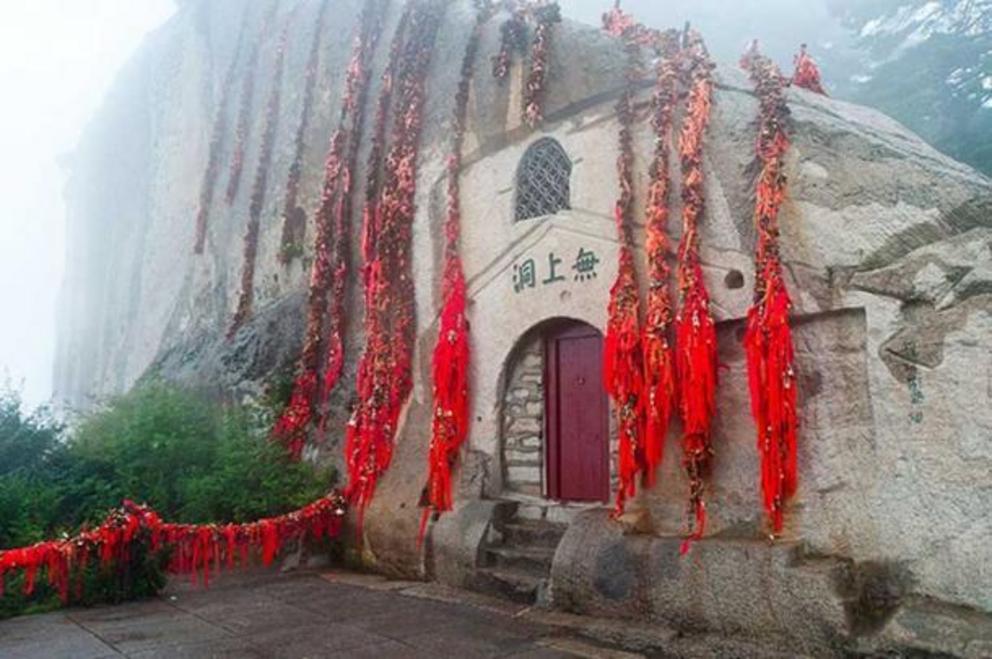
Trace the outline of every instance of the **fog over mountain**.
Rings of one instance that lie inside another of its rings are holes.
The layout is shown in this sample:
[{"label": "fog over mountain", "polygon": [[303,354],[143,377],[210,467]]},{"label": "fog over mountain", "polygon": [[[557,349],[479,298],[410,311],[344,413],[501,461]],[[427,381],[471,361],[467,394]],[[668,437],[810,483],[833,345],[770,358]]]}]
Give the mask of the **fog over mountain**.
[{"label": "fog over mountain", "polygon": [[[0,111],[0,295],[5,310],[0,331],[0,380],[8,377],[32,405],[46,400],[50,392],[56,301],[63,261],[64,210],[61,198],[65,169],[84,123],[96,110],[115,75],[149,30],[157,28],[176,10],[174,0],[88,0],[84,2],[33,0],[5,3],[0,29],[0,83],[9,102]],[[764,50],[788,70],[800,43],[806,42],[821,65],[827,88],[833,96],[870,105],[887,112],[945,152],[992,174],[992,0],[751,0],[736,2],[721,0],[624,0],[622,7],[643,22],[659,27],[680,26],[688,19],[703,32],[716,59],[733,64],[751,39],[759,37]],[[613,0],[561,0],[566,16],[596,25]]]}]

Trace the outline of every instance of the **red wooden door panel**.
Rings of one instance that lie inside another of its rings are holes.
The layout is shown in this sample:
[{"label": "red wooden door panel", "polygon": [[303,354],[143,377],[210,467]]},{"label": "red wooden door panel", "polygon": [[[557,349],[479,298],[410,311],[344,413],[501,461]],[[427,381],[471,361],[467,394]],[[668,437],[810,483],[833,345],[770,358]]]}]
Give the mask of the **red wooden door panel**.
[{"label": "red wooden door panel", "polygon": [[570,324],[549,331],[546,337],[546,355],[545,378],[548,495],[552,498],[569,501],[607,501],[609,497],[608,404],[602,381],[602,336],[588,325]]}]

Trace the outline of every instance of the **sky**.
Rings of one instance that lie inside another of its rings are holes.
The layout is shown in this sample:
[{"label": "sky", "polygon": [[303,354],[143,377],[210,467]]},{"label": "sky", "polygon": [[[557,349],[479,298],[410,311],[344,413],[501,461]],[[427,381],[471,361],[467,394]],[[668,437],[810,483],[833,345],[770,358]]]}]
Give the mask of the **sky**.
[{"label": "sky", "polygon": [[0,345],[0,387],[7,383],[20,392],[27,409],[47,401],[50,395],[55,344],[55,308],[66,248],[62,191],[65,179],[59,160],[73,151],[88,120],[98,109],[117,72],[149,31],[160,25],[175,11],[173,0],[0,0],[0,87],[4,103],[0,104]]}]

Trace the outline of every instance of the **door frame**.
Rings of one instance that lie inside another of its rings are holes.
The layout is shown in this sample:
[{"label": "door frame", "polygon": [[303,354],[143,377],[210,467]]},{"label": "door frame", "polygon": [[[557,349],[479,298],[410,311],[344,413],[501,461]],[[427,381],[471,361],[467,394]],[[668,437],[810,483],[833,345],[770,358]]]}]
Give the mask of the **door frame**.
[{"label": "door frame", "polygon": [[574,504],[592,504],[609,502],[611,473],[610,455],[609,404],[605,389],[603,393],[604,419],[602,457],[605,468],[605,477],[598,500],[574,501],[561,498],[563,472],[560,465],[561,456],[560,413],[557,397],[560,384],[558,380],[558,340],[572,338],[596,338],[603,342],[603,334],[595,327],[580,320],[562,319],[548,324],[542,331],[544,383],[544,493],[546,499]]}]

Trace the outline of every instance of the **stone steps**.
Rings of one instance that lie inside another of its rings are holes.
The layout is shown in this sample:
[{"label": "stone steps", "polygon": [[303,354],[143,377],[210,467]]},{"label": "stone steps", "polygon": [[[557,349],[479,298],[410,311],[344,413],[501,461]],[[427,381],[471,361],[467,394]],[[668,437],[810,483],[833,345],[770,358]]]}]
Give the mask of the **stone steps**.
[{"label": "stone steps", "polygon": [[535,574],[530,574],[515,570],[508,570],[494,567],[478,568],[475,577],[474,589],[484,592],[498,594],[512,601],[523,604],[532,604],[537,601],[541,590],[545,587],[548,577]]},{"label": "stone steps", "polygon": [[533,547],[556,548],[567,529],[565,524],[522,519],[514,519],[498,526],[498,530],[502,533],[505,541],[510,544],[525,545]]},{"label": "stone steps", "polygon": [[484,549],[489,564],[507,570],[516,570],[545,577],[549,574],[554,556],[554,549],[547,547],[515,546],[488,547]]},{"label": "stone steps", "polygon": [[486,540],[481,549],[480,564],[477,568],[473,586],[478,590],[498,594],[520,603],[532,604],[545,598],[555,551],[567,529],[567,525],[561,521],[548,519],[551,506],[533,502],[505,501],[499,504]]}]

